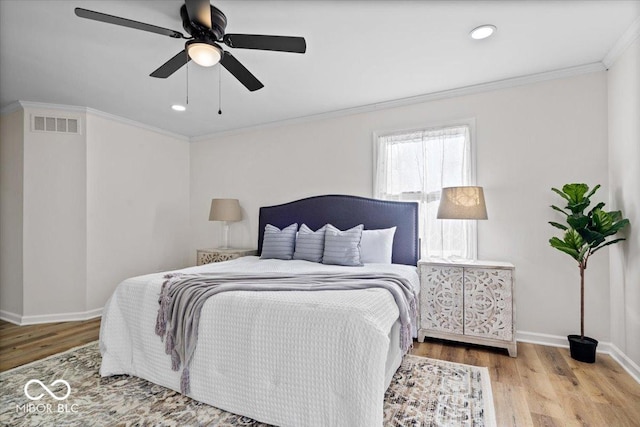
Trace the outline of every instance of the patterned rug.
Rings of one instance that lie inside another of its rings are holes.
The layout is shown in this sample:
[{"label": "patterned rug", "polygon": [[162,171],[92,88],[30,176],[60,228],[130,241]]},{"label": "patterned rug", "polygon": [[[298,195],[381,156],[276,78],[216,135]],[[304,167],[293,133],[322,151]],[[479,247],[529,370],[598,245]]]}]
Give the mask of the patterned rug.
[{"label": "patterned rug", "polygon": [[[101,360],[97,341],[0,374],[0,425],[15,426],[116,426],[146,425],[153,426],[238,426],[265,427],[265,424],[206,405],[176,392],[135,377],[119,376],[101,378],[98,373]],[[495,426],[495,417],[488,369],[407,355],[395,375],[385,395],[384,410],[384,426]]]}]

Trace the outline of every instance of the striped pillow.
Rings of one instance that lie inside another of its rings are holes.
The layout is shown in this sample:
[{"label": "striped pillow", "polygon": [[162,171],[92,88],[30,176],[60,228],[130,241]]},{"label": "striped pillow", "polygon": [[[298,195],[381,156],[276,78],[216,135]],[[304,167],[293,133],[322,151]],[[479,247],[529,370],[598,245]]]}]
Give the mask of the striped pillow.
[{"label": "striped pillow", "polygon": [[298,224],[294,223],[281,230],[270,224],[266,224],[263,240],[262,250],[260,258],[263,259],[276,259],[291,260],[293,255],[297,228]]},{"label": "striped pillow", "polygon": [[345,231],[341,231],[330,224],[326,224],[325,243],[322,263],[329,264],[351,266],[362,266],[360,250],[360,246],[363,228],[362,224]]},{"label": "striped pillow", "polygon": [[293,259],[300,260],[305,260],[318,263],[322,262],[324,247],[326,225],[314,232],[304,223],[300,228],[296,238],[295,251],[293,255]]}]

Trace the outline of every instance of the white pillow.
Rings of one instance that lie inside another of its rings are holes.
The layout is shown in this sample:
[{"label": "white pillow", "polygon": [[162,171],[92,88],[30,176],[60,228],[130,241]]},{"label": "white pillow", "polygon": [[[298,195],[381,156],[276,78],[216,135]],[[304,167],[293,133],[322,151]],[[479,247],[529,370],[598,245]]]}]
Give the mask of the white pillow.
[{"label": "white pillow", "polygon": [[393,242],[396,229],[395,226],[387,229],[367,230],[363,230],[361,242],[361,262],[366,263],[377,263],[392,264],[392,258]]}]

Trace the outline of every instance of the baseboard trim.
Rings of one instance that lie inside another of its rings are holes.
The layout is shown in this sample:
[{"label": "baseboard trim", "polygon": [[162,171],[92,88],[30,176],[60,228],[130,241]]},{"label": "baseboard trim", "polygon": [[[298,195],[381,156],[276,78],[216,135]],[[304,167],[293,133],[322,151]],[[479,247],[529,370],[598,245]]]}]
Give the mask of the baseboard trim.
[{"label": "baseboard trim", "polygon": [[21,320],[22,316],[18,314],[4,310],[0,310],[0,319],[8,322],[13,324],[20,325]]},{"label": "baseboard trim", "polygon": [[619,364],[640,384],[640,367],[616,346],[614,344],[610,344],[611,352],[609,353],[614,360]]},{"label": "baseboard trim", "polygon": [[[516,336],[516,340],[519,342],[525,342],[534,344],[550,346],[567,348],[569,347],[567,337],[565,336],[560,336],[538,333],[522,331],[517,331]],[[597,352],[601,352],[601,347],[600,345]]]},{"label": "baseboard trim", "polygon": [[97,318],[102,316],[102,307],[84,312],[61,313],[42,315],[37,315],[23,316],[10,312],[4,310],[0,310],[0,319],[20,326],[47,323],[81,321]]},{"label": "baseboard trim", "polygon": [[[597,353],[606,354],[610,355],[636,382],[640,383],[640,367],[616,346],[610,342],[599,342],[597,349]],[[516,340],[519,342],[524,342],[541,345],[568,348],[568,341],[566,336],[560,336],[523,331],[516,332]]]}]

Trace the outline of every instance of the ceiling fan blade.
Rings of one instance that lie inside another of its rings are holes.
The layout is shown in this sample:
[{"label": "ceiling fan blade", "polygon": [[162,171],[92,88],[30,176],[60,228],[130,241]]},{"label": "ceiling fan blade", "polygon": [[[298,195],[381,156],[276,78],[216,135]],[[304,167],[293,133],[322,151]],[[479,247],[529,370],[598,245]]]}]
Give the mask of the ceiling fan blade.
[{"label": "ceiling fan blade", "polygon": [[122,26],[131,28],[155,33],[168,36],[174,38],[185,38],[183,34],[177,31],[156,26],[128,19],[102,13],[81,8],[75,8],[75,14],[79,17]]},{"label": "ceiling fan blade", "polygon": [[225,51],[221,60],[220,63],[246,87],[249,91],[255,91],[264,87],[264,85],[249,71],[232,55],[228,52]]},{"label": "ceiling fan blade", "polygon": [[305,53],[306,49],[306,43],[304,37],[275,36],[267,35],[234,34],[225,34],[223,42],[230,47],[235,48],[255,49],[299,53]]},{"label": "ceiling fan blade", "polygon": [[185,50],[183,50],[170,59],[156,70],[150,74],[151,77],[162,78],[167,78],[183,66],[188,62],[189,62],[190,58]]},{"label": "ceiling fan blade", "polygon": [[211,17],[211,5],[209,0],[185,0],[186,9],[190,20],[197,23],[210,29],[212,28]]}]

